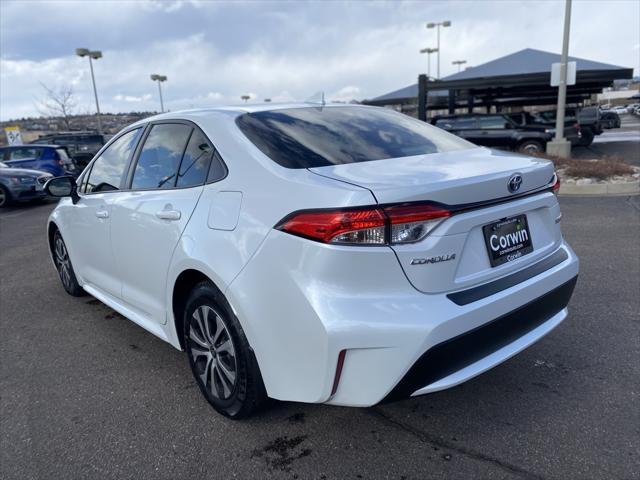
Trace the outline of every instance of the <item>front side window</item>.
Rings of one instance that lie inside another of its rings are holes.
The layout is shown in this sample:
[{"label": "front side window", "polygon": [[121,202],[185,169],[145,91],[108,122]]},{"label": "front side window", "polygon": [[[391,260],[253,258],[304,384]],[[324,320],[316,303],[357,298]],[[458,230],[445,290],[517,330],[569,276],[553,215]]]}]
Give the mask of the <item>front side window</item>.
[{"label": "front side window", "polygon": [[110,191],[119,189],[126,168],[137,143],[141,130],[138,128],[123,135],[113,142],[94,162],[87,178],[86,186],[83,186],[85,193]]},{"label": "front side window", "polygon": [[455,119],[455,124],[454,128],[458,130],[473,129],[479,128],[477,126],[476,117],[461,117]]},{"label": "front side window", "polygon": [[183,124],[158,124],[153,126],[144,143],[133,176],[131,189],[166,189],[174,187],[180,162],[193,127]]},{"label": "front side window", "polygon": [[236,119],[236,124],[248,139],[267,156],[280,165],[287,168],[309,168],[395,158],[474,148],[473,144],[433,126],[400,113],[381,108],[342,106],[332,107],[311,107],[265,111],[243,114]]},{"label": "front side window", "polygon": [[479,124],[481,129],[503,129],[508,128],[509,122],[504,117],[500,116],[484,116],[479,118]]}]

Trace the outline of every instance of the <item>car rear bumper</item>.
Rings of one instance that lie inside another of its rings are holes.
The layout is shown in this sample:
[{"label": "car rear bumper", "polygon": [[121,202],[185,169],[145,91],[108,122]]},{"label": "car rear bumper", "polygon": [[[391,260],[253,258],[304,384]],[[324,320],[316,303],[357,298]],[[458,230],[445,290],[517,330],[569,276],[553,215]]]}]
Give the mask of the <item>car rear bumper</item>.
[{"label": "car rear bumper", "polygon": [[[566,317],[566,306],[578,273],[578,258],[564,241],[548,257],[563,251],[563,260],[518,282],[462,305],[456,304],[446,293],[434,294],[422,293],[410,286],[393,252],[384,248],[376,249],[377,258],[372,259],[371,249],[352,247],[329,247],[273,230],[251,261],[231,284],[226,293],[255,352],[269,396],[276,399],[353,406],[370,406],[387,399],[426,393],[454,386],[504,361],[544,336]],[[495,326],[509,323],[511,333],[495,340],[481,342]],[[449,342],[458,349],[463,344],[463,353],[454,355],[443,346]],[[338,359],[343,351],[344,362],[337,382]],[[524,316],[529,320],[519,325],[516,320]]]}]

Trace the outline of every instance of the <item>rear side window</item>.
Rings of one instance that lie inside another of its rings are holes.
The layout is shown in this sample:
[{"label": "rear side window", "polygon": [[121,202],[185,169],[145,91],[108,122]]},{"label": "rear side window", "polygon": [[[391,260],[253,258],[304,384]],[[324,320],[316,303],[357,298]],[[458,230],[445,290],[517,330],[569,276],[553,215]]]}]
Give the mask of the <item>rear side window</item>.
[{"label": "rear side window", "polygon": [[190,138],[180,166],[176,187],[186,187],[198,185],[205,183],[209,169],[214,150],[205,137],[199,130],[194,130]]},{"label": "rear side window", "polygon": [[87,183],[83,190],[87,193],[119,190],[124,173],[136,144],[141,131],[141,129],[135,129],[123,135],[113,142],[94,162],[88,176]]},{"label": "rear side window", "polygon": [[22,148],[18,149],[11,150],[9,156],[9,160],[17,160],[34,159],[38,159],[41,154],[41,149],[37,148]]},{"label": "rear side window", "polygon": [[181,160],[193,127],[183,124],[158,124],[153,126],[145,141],[133,174],[131,189],[166,189],[171,188],[175,185],[176,177]]},{"label": "rear side window", "polygon": [[473,144],[433,126],[388,109],[363,107],[335,107],[331,106],[275,110],[243,114],[236,119],[237,125],[249,140],[267,156],[283,167],[298,169],[337,165],[427,154],[472,148]]}]

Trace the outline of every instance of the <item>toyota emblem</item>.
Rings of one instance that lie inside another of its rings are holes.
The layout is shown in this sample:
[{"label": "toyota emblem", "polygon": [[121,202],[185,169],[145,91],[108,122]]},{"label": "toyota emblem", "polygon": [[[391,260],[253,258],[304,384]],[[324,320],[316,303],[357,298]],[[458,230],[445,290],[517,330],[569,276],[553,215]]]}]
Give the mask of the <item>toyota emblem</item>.
[{"label": "toyota emblem", "polygon": [[516,173],[511,176],[508,183],[508,190],[512,193],[513,193],[517,192],[520,188],[523,180],[521,174]]}]

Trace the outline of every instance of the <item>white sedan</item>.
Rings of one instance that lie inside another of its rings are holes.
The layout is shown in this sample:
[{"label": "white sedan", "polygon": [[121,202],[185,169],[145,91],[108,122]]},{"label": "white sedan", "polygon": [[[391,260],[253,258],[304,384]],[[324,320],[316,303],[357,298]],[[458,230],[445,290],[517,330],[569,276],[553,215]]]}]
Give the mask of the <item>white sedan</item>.
[{"label": "white sedan", "polygon": [[546,160],[480,148],[442,130],[390,110],[361,106],[296,104],[233,107],[172,112],[149,118],[127,127],[104,146],[76,181],[68,176],[48,181],[46,191],[62,198],[48,220],[47,232],[52,258],[66,291],[72,295],[90,294],[176,348],[186,351],[197,384],[215,410],[233,419],[254,413],[266,398],[338,405],[369,406],[382,401],[420,395],[455,386],[501,363],[541,338],[563,321],[578,274],[578,259],[560,235],[561,214],[555,193],[559,185],[552,164]]}]

